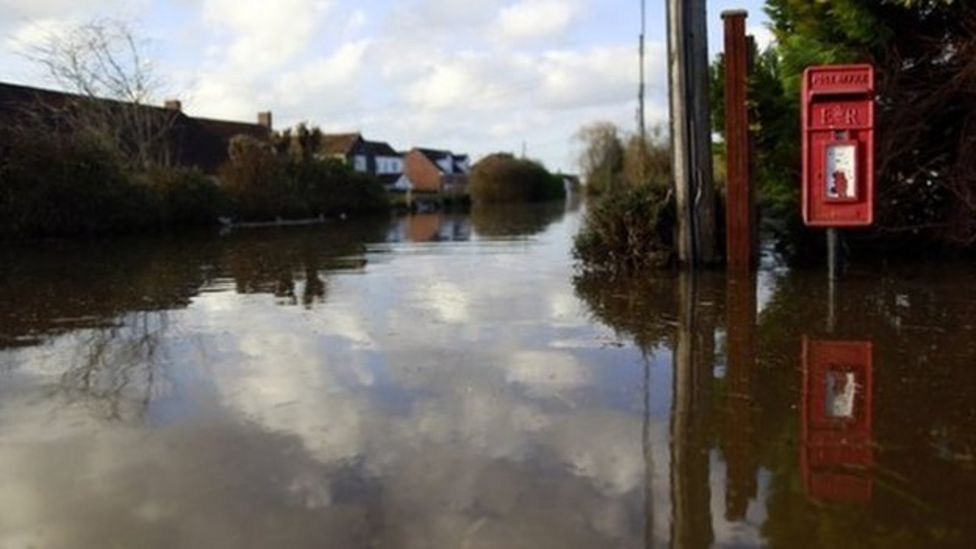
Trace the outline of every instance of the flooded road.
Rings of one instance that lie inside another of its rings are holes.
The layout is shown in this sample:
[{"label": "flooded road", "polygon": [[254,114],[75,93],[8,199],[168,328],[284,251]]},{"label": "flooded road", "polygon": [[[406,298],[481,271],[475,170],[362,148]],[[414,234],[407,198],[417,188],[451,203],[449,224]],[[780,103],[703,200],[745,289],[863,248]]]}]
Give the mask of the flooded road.
[{"label": "flooded road", "polygon": [[49,243],[0,247],[0,548],[389,548],[886,547],[976,547],[976,276],[971,266],[853,267],[830,306],[823,272],[786,270],[770,259],[756,278],[729,280],[717,274],[616,282],[576,277],[569,251],[581,214],[559,205],[240,233],[217,237]]}]

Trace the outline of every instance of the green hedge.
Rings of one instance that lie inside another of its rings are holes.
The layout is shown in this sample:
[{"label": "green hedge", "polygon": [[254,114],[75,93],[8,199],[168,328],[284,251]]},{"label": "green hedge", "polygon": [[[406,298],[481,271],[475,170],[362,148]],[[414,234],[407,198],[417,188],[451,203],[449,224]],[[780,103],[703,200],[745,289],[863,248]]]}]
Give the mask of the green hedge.
[{"label": "green hedge", "polygon": [[222,214],[252,221],[385,211],[388,207],[385,190],[375,178],[354,172],[340,162],[332,160],[298,159],[279,154],[261,142],[236,142],[231,159],[221,171],[225,184],[194,169],[178,167],[155,167],[136,172],[119,156],[115,148],[96,135],[81,133],[67,135],[49,131],[0,127],[0,237],[5,238],[112,234],[168,230],[215,225]]},{"label": "green hedge", "polygon": [[559,199],[565,197],[565,188],[562,178],[552,174],[538,162],[517,158],[507,153],[498,153],[487,156],[473,167],[469,184],[470,193],[474,203],[537,202]]}]

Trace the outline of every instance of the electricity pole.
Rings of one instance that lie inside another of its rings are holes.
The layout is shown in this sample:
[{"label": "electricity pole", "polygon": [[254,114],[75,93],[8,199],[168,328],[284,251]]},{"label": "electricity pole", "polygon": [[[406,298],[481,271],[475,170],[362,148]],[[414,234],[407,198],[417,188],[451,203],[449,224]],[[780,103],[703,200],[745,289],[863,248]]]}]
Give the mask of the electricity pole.
[{"label": "electricity pole", "polygon": [[672,151],[672,163],[678,219],[677,245],[679,260],[687,267],[694,268],[699,265],[713,263],[716,258],[715,196],[712,169],[711,131],[708,90],[708,64],[706,10],[705,0],[667,0],[669,87]]},{"label": "electricity pole", "polygon": [[641,0],[641,30],[639,40],[639,61],[640,65],[639,69],[640,79],[638,95],[639,105],[638,124],[640,153],[639,151],[640,167],[640,183],[646,183],[646,130],[645,107],[645,46],[646,24],[646,0]]}]

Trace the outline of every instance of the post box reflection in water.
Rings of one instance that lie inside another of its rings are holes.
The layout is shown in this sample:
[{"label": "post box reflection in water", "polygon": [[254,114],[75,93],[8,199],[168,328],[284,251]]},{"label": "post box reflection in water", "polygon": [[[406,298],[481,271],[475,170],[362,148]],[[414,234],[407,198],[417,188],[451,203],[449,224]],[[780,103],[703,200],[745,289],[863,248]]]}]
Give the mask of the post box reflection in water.
[{"label": "post box reflection in water", "polygon": [[874,458],[871,445],[872,433],[872,370],[873,346],[871,342],[853,341],[823,341],[803,338],[803,383],[800,456],[801,472],[808,495],[817,500],[867,502],[872,497],[873,482],[870,473]]}]

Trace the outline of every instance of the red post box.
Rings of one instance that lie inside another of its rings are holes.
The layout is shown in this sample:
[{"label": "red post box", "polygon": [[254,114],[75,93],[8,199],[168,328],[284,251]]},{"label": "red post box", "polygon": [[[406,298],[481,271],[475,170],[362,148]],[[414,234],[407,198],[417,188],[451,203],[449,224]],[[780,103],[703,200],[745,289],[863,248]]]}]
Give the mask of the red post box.
[{"label": "red post box", "polygon": [[804,73],[802,97],[803,153],[803,219],[808,226],[821,227],[864,227],[873,223],[875,185],[874,178],[874,69],[870,64],[854,65],[833,65],[808,67]]},{"label": "red post box", "polygon": [[808,494],[815,499],[824,500],[865,502],[871,499],[873,483],[870,472],[874,462],[872,443],[873,346],[871,342],[851,341],[818,341],[803,337],[803,390],[801,412],[800,468]]}]

